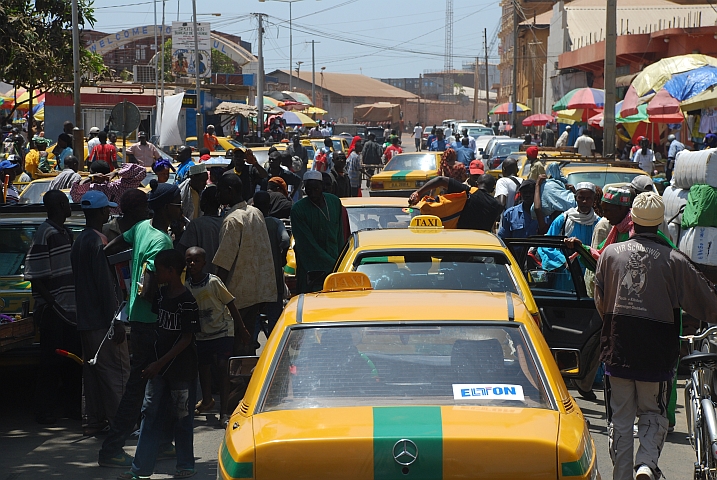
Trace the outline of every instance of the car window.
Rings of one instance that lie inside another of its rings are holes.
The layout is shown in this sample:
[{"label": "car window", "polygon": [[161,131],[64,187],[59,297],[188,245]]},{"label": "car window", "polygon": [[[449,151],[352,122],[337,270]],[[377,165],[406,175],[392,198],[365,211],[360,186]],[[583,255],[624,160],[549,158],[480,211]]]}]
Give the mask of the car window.
[{"label": "car window", "polygon": [[[148,184],[149,186],[150,181],[157,178],[157,175],[153,172],[151,171],[146,174],[146,177],[141,181],[142,185],[146,187]],[[169,178],[167,182],[169,184],[174,184],[176,180],[176,173],[174,172],[170,172]]]},{"label": "car window", "polygon": [[401,155],[394,156],[390,162],[384,167],[383,171],[415,170],[423,170],[425,171],[437,169],[436,160],[436,156],[431,154],[399,154]]},{"label": "car window", "polygon": [[411,218],[420,214],[420,210],[414,207],[351,207],[347,208],[351,232],[369,229],[379,229],[408,228]]},{"label": "car window", "polygon": [[260,411],[293,410],[311,408],[329,408],[347,406],[453,405],[474,406],[493,406],[527,408],[551,408],[548,398],[520,325],[470,324],[465,325],[415,324],[398,325],[382,324],[362,326],[294,327],[287,333],[288,337],[279,355]]},{"label": "car window", "polygon": [[473,137],[477,138],[484,135],[492,135],[495,133],[491,130],[493,129],[480,127],[478,128],[472,128],[468,129],[468,134]]},{"label": "car window", "polygon": [[568,175],[568,183],[572,185],[582,182],[590,182],[601,188],[608,184],[621,183],[630,183],[636,176],[645,175],[643,171],[635,169],[635,172],[611,172],[607,171],[581,172],[572,173]]},{"label": "car window", "polygon": [[269,154],[268,150],[262,150],[256,151],[252,150],[254,156],[260,165],[264,165],[268,160]]},{"label": "car window", "polygon": [[509,260],[500,252],[423,251],[407,252],[396,252],[384,251],[378,255],[374,252],[366,252],[358,256],[354,263],[355,270],[367,274],[374,289],[379,290],[412,289],[438,289],[520,293],[516,283],[509,269]]},{"label": "car window", "polygon": [[534,296],[549,296],[571,298],[577,297],[578,286],[584,286],[583,274],[584,270],[578,258],[571,258],[571,254],[564,248],[549,248],[545,247],[529,248],[526,255],[522,250],[526,247],[512,247],[516,258],[522,263],[520,267]]},{"label": "car window", "polygon": [[313,146],[309,147],[304,147],[306,148],[308,160],[313,160],[315,156],[315,151],[313,147]]},{"label": "car window", "polygon": [[504,157],[502,156],[507,156],[516,151],[519,149],[519,146],[514,144],[508,144],[506,145],[499,145],[496,151],[493,156]]},{"label": "car window", "polygon": [[332,140],[333,144],[333,149],[336,151],[343,151],[343,144],[341,140]]},{"label": "car window", "polygon": [[[38,225],[2,225],[0,228],[0,276],[7,276],[22,275],[24,272],[25,257],[30,247]],[[75,237],[82,231],[83,227],[75,225],[68,226]]]}]

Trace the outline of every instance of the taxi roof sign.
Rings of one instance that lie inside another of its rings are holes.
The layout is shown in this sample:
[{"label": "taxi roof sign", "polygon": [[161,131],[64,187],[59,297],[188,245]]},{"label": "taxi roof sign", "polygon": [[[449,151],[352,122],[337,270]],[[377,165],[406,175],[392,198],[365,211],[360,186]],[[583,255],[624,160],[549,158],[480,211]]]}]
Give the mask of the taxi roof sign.
[{"label": "taxi roof sign", "polygon": [[346,291],[354,291],[373,290],[369,277],[365,273],[359,272],[339,272],[337,273],[333,273],[326,277],[324,283],[322,292],[324,293]]},{"label": "taxi roof sign", "polygon": [[441,220],[438,216],[430,215],[419,215],[412,218],[409,227],[409,228],[413,229],[420,228],[443,229],[443,225]]}]

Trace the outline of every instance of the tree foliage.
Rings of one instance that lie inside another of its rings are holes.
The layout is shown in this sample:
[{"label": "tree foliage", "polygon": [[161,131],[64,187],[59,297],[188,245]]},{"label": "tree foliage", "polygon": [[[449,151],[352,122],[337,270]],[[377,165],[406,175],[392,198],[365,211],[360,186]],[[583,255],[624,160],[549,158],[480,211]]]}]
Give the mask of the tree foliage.
[{"label": "tree foliage", "polygon": [[[3,0],[0,4],[0,80],[28,90],[38,89],[42,92],[52,91],[71,91],[73,86],[72,10],[70,0]],[[81,47],[81,67],[83,72],[100,75],[107,71],[101,57]],[[92,0],[78,0],[79,24],[80,29],[94,24]]]}]

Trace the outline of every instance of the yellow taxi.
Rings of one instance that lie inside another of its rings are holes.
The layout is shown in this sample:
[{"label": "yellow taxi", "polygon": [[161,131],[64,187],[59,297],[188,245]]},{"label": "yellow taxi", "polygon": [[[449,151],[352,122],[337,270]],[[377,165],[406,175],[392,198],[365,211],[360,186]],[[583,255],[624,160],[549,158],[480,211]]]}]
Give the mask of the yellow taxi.
[{"label": "yellow taxi", "polygon": [[[333,145],[334,151],[338,151],[347,152],[350,146],[350,145],[346,138],[337,136],[333,136],[329,138],[331,138]],[[319,149],[324,147],[324,138],[312,138],[308,140],[314,148],[315,151],[318,151]]]},{"label": "yellow taxi", "polygon": [[[527,160],[527,154],[524,152],[516,152],[509,155],[507,158],[514,159],[517,161],[518,167],[518,176],[525,179],[529,176],[531,164]],[[574,154],[566,152],[556,151],[541,151],[539,155],[539,159],[546,167],[548,163],[555,161],[560,161],[565,158],[575,158]],[[502,162],[498,167],[486,171],[497,179],[502,176]]]},{"label": "yellow taxi", "polygon": [[370,230],[354,232],[347,242],[334,268],[335,272],[365,272],[375,290],[458,290],[480,292],[510,292],[522,300],[537,325],[541,326],[544,337],[557,358],[569,357],[578,367],[564,375],[569,378],[583,379],[589,373],[587,368],[596,353],[602,326],[602,321],[587,290],[583,273],[584,268],[595,269],[596,262],[585,250],[568,248],[559,237],[530,237],[526,239],[501,239],[485,231],[457,229],[444,229],[438,217],[419,215],[411,219],[409,228],[378,231]]},{"label": "yellow taxi", "polygon": [[601,188],[609,184],[619,184],[624,185],[630,183],[636,176],[645,175],[647,174],[638,167],[636,163],[630,162],[614,162],[608,163],[604,161],[601,163],[571,163],[561,168],[562,173],[568,180],[568,184],[575,185],[580,182],[590,182]]},{"label": "yellow taxi", "polygon": [[437,176],[442,154],[442,152],[414,152],[395,155],[385,166],[382,170],[371,177],[369,192],[371,196],[392,196],[407,197],[417,189],[424,185],[427,181]]},{"label": "yellow taxi", "polygon": [[[218,145],[215,151],[210,154],[212,156],[225,156],[235,148],[244,148],[244,145],[240,142],[236,141],[233,137],[217,137],[218,141]],[[199,155],[197,144],[197,139],[196,135],[191,137],[186,137],[184,144],[193,148],[193,155]]]},{"label": "yellow taxi", "polygon": [[374,291],[366,275],[358,272],[332,274],[325,280],[323,292],[296,297],[289,302],[258,360],[241,356],[230,359],[230,372],[253,372],[244,397],[230,419],[218,454],[218,479],[387,479],[412,478],[599,479],[595,447],[582,412],[565,387],[560,370],[527,308],[518,296],[510,293],[439,291]]}]

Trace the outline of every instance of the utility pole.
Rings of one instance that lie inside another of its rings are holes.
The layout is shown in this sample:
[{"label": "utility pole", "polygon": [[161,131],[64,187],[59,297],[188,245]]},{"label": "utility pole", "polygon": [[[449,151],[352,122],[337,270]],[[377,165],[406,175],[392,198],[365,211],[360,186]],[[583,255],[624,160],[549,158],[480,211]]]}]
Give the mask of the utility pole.
[{"label": "utility pole", "polygon": [[474,84],[473,107],[473,120],[476,121],[478,120],[478,101],[479,79],[479,67],[478,63],[480,58],[476,57],[474,67]]},{"label": "utility pole", "polygon": [[418,121],[420,124],[422,119],[421,114],[421,107],[422,87],[422,74],[419,74],[419,80],[418,101],[418,111],[417,113]]},{"label": "utility pole", "polygon": [[486,103],[486,120],[489,120],[488,113],[490,110],[490,101],[489,96],[490,88],[489,84],[488,63],[488,57],[487,34],[487,28],[484,28],[484,49],[485,81]]},{"label": "utility pole", "polygon": [[513,6],[513,62],[512,85],[512,106],[510,119],[511,123],[511,136],[517,136],[517,75],[518,53],[518,15],[517,0],[512,0]]},{"label": "utility pole", "polygon": [[293,63],[293,39],[292,16],[292,1],[288,1],[290,14],[289,19],[290,29],[289,27],[290,32],[290,36],[289,61],[290,65],[289,72],[289,91],[293,93],[293,77],[292,73]]},{"label": "utility pole", "polygon": [[605,89],[604,122],[603,151],[603,156],[607,156],[614,155],[615,151],[615,87],[616,65],[616,14],[617,0],[607,0],[606,7],[606,28],[605,51],[604,79]]},{"label": "utility pole", "polygon": [[195,78],[196,86],[195,90],[197,99],[196,112],[196,126],[197,148],[200,149],[204,147],[203,140],[202,102],[201,97],[200,63],[199,61],[200,53],[198,43],[198,28],[196,6],[196,0],[192,0],[193,17],[193,21],[194,59]]},{"label": "utility pole", "polygon": [[264,114],[264,104],[263,100],[264,82],[264,69],[263,46],[263,13],[256,14],[258,21],[258,61],[257,84],[257,90],[256,97],[258,102],[257,105],[258,110],[257,117],[257,133],[260,138],[263,136]]},{"label": "utility pole", "polygon": [[159,137],[160,131],[157,127],[161,120],[158,115],[158,111],[157,106],[159,105],[158,84],[159,80],[158,73],[159,48],[158,41],[158,34],[156,30],[157,24],[157,0],[153,0],[154,14],[154,39],[155,53],[154,57],[155,79],[155,108],[156,116],[154,124],[154,134]]},{"label": "utility pole", "polygon": [[[84,153],[85,149],[84,144],[84,132],[82,124],[82,105],[80,101],[81,89],[80,54],[80,40],[79,11],[77,7],[77,0],[72,0],[72,68],[75,74],[75,83],[74,88],[75,92],[75,128],[79,130],[79,135],[73,137],[73,149],[75,152],[75,156],[81,160],[85,158]],[[31,89],[29,93],[31,99],[35,92]],[[30,109],[30,115],[32,115],[32,109]]]},{"label": "utility pole", "polygon": [[311,92],[312,96],[312,102],[315,107],[316,103],[315,94],[315,41],[313,40],[311,41],[312,47],[312,88]]},{"label": "utility pole", "polygon": [[[161,58],[160,56],[161,64],[160,72],[161,78],[160,107],[160,115],[163,115],[164,106],[165,88],[165,77],[164,73],[165,65],[165,27],[166,1],[162,0],[162,17],[161,46]],[[160,121],[161,123],[161,116]]]}]

